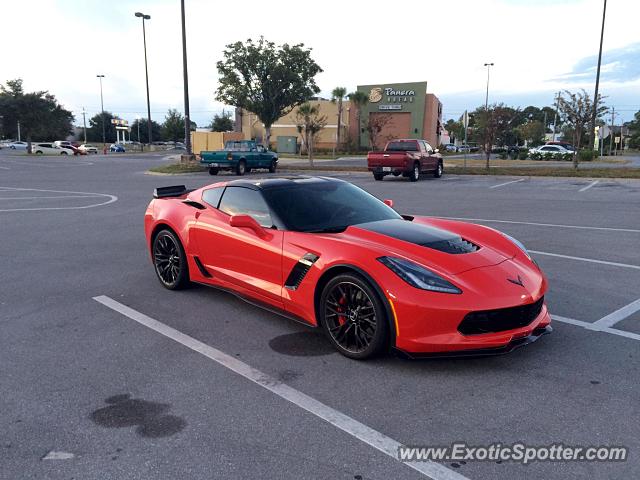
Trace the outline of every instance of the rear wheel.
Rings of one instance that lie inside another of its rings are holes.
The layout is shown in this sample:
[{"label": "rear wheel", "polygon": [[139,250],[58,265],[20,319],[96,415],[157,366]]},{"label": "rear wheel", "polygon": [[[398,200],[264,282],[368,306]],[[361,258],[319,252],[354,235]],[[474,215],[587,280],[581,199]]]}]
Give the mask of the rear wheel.
[{"label": "rear wheel", "polygon": [[152,247],[153,260],[157,276],[163,286],[168,289],[173,290],[181,289],[187,286],[189,282],[188,264],[184,250],[177,236],[171,230],[163,229],[155,236]]},{"label": "rear wheel", "polygon": [[363,359],[370,358],[379,354],[386,350],[389,340],[389,329],[384,308],[379,298],[369,283],[363,278],[355,274],[345,273],[337,276],[330,280],[324,288],[320,299],[319,312],[322,327],[331,342],[340,353],[350,358],[357,359]]},{"label": "rear wheel", "polygon": [[38,155],[42,155],[43,153],[43,152],[38,150],[37,152],[36,150],[36,154]]},{"label": "rear wheel", "polygon": [[273,159],[269,167],[269,173],[275,173],[277,168],[277,160]]},{"label": "rear wheel", "polygon": [[420,166],[418,162],[417,161],[414,165],[412,170],[409,176],[409,180],[412,182],[415,182],[419,180],[420,174]]},{"label": "rear wheel", "polygon": [[384,175],[383,174],[375,173],[373,175],[375,180],[378,181],[382,181],[384,177]]},{"label": "rear wheel", "polygon": [[236,174],[240,176],[243,176],[246,172],[246,165],[245,160],[240,160],[236,168]]},{"label": "rear wheel", "polygon": [[62,155],[67,155],[67,152],[66,151],[62,151],[61,154]]},{"label": "rear wheel", "polygon": [[442,177],[443,173],[443,166],[442,162],[438,162],[438,164],[435,172],[434,173],[434,177],[437,178],[438,178]]},{"label": "rear wheel", "polygon": [[212,175],[217,175],[219,171],[220,170],[216,167],[210,167],[209,170],[209,174]]}]

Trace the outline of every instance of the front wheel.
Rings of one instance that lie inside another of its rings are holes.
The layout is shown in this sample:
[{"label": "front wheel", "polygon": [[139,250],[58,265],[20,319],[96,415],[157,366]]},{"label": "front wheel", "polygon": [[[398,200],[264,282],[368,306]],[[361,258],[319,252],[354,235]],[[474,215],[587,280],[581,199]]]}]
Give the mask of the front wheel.
[{"label": "front wheel", "polygon": [[268,168],[269,173],[275,173],[277,168],[277,160],[272,160],[271,165],[270,163],[269,170]]},{"label": "front wheel", "polygon": [[178,238],[175,233],[167,229],[162,229],[155,237],[152,246],[152,252],[155,269],[158,278],[163,286],[168,289],[173,290],[181,289],[187,286],[189,282],[189,276],[187,260],[184,250]]},{"label": "front wheel", "polygon": [[384,175],[383,174],[375,173],[374,172],[373,176],[376,181],[382,181],[384,177]]},{"label": "front wheel", "polygon": [[218,174],[219,170],[217,167],[210,167],[209,170],[209,174],[213,176]]},{"label": "front wheel", "polygon": [[389,328],[384,307],[378,296],[369,283],[363,278],[355,274],[345,273],[332,278],[323,289],[318,310],[322,328],[335,348],[342,354],[352,359],[367,359],[383,353],[389,345]]},{"label": "front wheel", "polygon": [[411,182],[415,182],[419,180],[420,174],[420,167],[419,163],[416,162],[413,167],[413,169],[409,175],[409,179]]},{"label": "front wheel", "polygon": [[236,174],[239,176],[243,176],[246,172],[246,164],[244,160],[240,160],[236,168]]},{"label": "front wheel", "polygon": [[437,178],[441,178],[443,174],[443,164],[440,162],[439,161],[435,172],[434,173],[434,177]]}]

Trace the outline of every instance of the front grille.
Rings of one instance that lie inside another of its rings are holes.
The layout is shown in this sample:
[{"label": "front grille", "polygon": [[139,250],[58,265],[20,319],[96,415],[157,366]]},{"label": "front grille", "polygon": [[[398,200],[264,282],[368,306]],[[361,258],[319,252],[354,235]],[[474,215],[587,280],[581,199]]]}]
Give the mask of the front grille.
[{"label": "front grille", "polygon": [[451,254],[458,254],[471,253],[476,251],[480,248],[478,246],[468,241],[461,238],[456,239],[439,241],[424,244],[424,246],[446,253]]},{"label": "front grille", "polygon": [[523,327],[528,325],[536,319],[541,312],[544,302],[544,297],[531,304],[515,307],[493,310],[472,312],[466,315],[457,330],[464,335],[473,335],[486,333],[506,331]]}]

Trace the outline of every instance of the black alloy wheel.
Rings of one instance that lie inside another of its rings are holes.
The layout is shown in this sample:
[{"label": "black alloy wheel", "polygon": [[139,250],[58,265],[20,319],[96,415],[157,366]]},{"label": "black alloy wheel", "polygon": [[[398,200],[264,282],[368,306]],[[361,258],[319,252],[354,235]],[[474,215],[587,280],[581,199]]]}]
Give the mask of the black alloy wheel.
[{"label": "black alloy wheel", "polygon": [[336,349],[345,356],[356,359],[366,359],[381,353],[388,345],[389,330],[384,309],[380,300],[369,284],[359,276],[351,274],[341,274],[329,281],[325,287],[321,297],[320,312],[323,328]]},{"label": "black alloy wheel", "polygon": [[188,284],[189,280],[188,267],[185,253],[176,235],[171,230],[162,230],[156,236],[153,242],[153,260],[157,276],[163,286],[168,289],[175,290],[183,288]]}]

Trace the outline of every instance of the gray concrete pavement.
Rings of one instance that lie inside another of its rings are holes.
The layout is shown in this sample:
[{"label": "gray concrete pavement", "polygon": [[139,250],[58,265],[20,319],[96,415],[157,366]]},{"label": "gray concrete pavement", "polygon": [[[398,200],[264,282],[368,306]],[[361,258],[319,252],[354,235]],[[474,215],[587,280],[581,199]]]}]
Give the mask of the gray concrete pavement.
[{"label": "gray concrete pavement", "polygon": [[[569,445],[624,445],[630,449],[629,461],[618,463],[536,463],[527,466],[506,462],[469,462],[444,466],[468,478],[627,479],[640,475],[638,410],[640,339],[555,321],[553,335],[504,357],[410,362],[395,355],[365,363],[351,361],[332,351],[319,333],[247,304],[230,295],[202,287],[171,293],[159,286],[147,257],[141,219],[154,187],[182,183],[194,188],[213,181],[207,174],[156,176],[144,174],[149,167],[164,162],[163,155],[119,155],[73,158],[9,158],[0,156],[0,229],[2,241],[0,280],[0,357],[3,406],[0,410],[0,478],[98,478],[333,478],[356,479],[426,478],[346,433],[204,357],[95,302],[92,297],[105,295],[242,361],[391,438],[406,444],[446,445],[458,440],[476,444],[524,442],[537,445],[559,442]],[[411,183],[395,177],[376,183],[369,174],[340,174],[381,198],[393,198],[398,212],[471,219],[506,232],[525,242],[550,279],[549,306],[553,314],[590,324],[640,298],[640,181],[603,180],[586,190],[591,179],[530,179],[447,175]],[[638,313],[614,325],[619,331],[638,334]],[[51,451],[73,454],[67,460],[42,460]],[[225,173],[215,179],[237,178]]]}]

